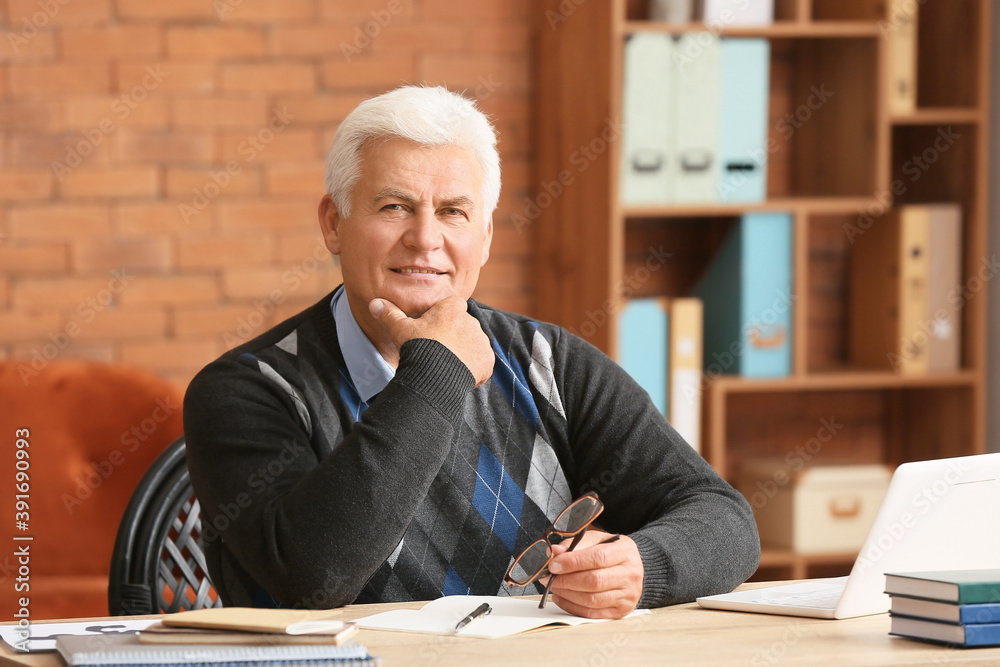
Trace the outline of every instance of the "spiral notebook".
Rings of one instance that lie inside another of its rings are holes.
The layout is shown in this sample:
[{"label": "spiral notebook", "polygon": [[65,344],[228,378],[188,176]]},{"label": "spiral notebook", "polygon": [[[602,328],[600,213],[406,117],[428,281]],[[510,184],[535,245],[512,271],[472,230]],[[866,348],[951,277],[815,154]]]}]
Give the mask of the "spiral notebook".
[{"label": "spiral notebook", "polygon": [[239,645],[163,645],[141,644],[137,636],[120,634],[96,636],[59,636],[55,645],[68,666],[87,667],[136,665],[210,665],[214,667],[263,663],[274,665],[286,663],[304,665],[313,663],[317,665],[374,666],[379,664],[379,660],[370,656],[365,646],[354,643],[339,645],[281,645],[261,646]]}]

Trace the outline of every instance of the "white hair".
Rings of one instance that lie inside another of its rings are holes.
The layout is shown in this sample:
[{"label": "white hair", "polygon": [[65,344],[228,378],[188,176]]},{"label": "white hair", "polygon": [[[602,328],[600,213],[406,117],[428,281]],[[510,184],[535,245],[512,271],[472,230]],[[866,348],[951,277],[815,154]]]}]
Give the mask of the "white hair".
[{"label": "white hair", "polygon": [[350,217],[352,191],[361,175],[361,152],[369,141],[400,138],[431,147],[454,145],[472,150],[482,168],[483,174],[482,196],[484,203],[484,220],[487,224],[498,203],[501,185],[500,160],[496,146],[497,134],[489,120],[474,102],[443,87],[404,86],[362,102],[341,123],[331,144],[326,161],[325,185],[342,217]]}]

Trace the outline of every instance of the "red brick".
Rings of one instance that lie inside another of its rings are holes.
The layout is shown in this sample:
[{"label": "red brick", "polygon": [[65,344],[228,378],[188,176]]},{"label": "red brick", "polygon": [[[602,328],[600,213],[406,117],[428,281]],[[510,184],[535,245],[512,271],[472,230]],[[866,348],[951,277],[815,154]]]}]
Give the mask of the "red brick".
[{"label": "red brick", "polygon": [[144,202],[119,204],[114,209],[115,233],[128,235],[184,233],[204,232],[212,228],[213,222],[210,212],[205,212],[185,222],[179,208],[181,201],[149,203]]},{"label": "red brick", "polygon": [[266,101],[258,97],[234,98],[210,97],[185,97],[172,99],[171,104],[173,123],[176,127],[214,128],[259,128],[267,123],[270,113]]},{"label": "red brick", "polygon": [[[12,346],[12,358],[19,360],[18,369],[19,374],[23,366],[27,374],[26,385],[30,383],[39,374],[34,365],[38,363],[47,364],[50,358],[79,359],[109,363],[116,362],[115,346],[111,343],[95,344],[83,344],[71,342],[69,346],[59,352],[47,338],[44,342],[27,343]],[[54,356],[50,350],[55,350]]]},{"label": "red brick", "polygon": [[233,27],[204,27],[172,26],[167,28],[166,37],[167,54],[171,57],[215,58],[240,57],[258,57],[264,54],[264,34],[261,28]]},{"label": "red brick", "polygon": [[2,170],[0,174],[0,192],[4,193],[4,199],[11,201],[43,200],[52,197],[54,177],[50,170]]},{"label": "red brick", "polygon": [[162,236],[147,236],[137,237],[120,236],[107,239],[96,239],[77,241],[72,244],[72,267],[77,272],[105,272],[117,267],[127,266],[130,270],[141,271],[166,271],[172,267],[172,248],[169,240]]},{"label": "red brick", "polygon": [[317,89],[317,77],[314,65],[297,62],[295,63],[267,63],[261,64],[251,63],[222,64],[220,68],[220,88],[227,92],[256,93],[280,93],[309,92]]},{"label": "red brick", "polygon": [[0,308],[6,309],[10,302],[10,279],[5,276],[0,276]]},{"label": "red brick", "polygon": [[383,53],[354,58],[349,62],[342,58],[332,58],[323,63],[323,83],[327,89],[340,91],[345,90],[363,90],[375,93],[380,93],[396,87],[406,82],[417,81],[417,72],[416,57],[411,54]]},{"label": "red brick", "polygon": [[39,308],[60,308],[68,310],[76,310],[82,303],[85,308],[89,300],[100,298],[106,294],[122,294],[130,289],[135,280],[124,284],[120,281],[112,282],[110,274],[109,277],[92,278],[19,278],[14,286],[13,299],[15,306],[22,309]]},{"label": "red brick", "polygon": [[61,55],[65,58],[100,58],[146,56],[159,56],[162,52],[162,40],[160,26],[153,24],[133,24],[94,28],[64,28],[60,32]]},{"label": "red brick", "polygon": [[166,192],[169,197],[176,197],[189,203],[195,196],[195,190],[203,196],[209,196],[217,191],[226,197],[256,195],[261,194],[261,177],[259,169],[234,162],[228,165],[222,165],[197,169],[181,168],[169,168],[166,173]]},{"label": "red brick", "polygon": [[10,70],[10,93],[16,96],[39,97],[60,97],[70,93],[95,93],[108,92],[110,88],[110,67],[107,61],[93,60],[85,63],[76,62],[71,64],[42,64],[20,65]]},{"label": "red brick", "polygon": [[141,305],[156,304],[163,305],[186,304],[204,304],[217,302],[219,297],[219,288],[217,278],[210,276],[191,275],[161,276],[142,275],[135,279],[121,295],[120,302],[124,305]]},{"label": "red brick", "polygon": [[168,318],[165,309],[152,307],[128,308],[109,308],[85,310],[82,317],[78,314],[69,317],[79,324],[78,340],[86,342],[91,341],[97,342],[163,338],[167,332]]},{"label": "red brick", "polygon": [[22,131],[36,131],[49,133],[60,129],[62,116],[59,106],[50,101],[44,102],[19,102],[9,101],[0,103],[0,126],[13,130]]},{"label": "red brick", "polygon": [[[298,295],[293,298],[289,298],[277,307],[273,317],[275,322],[281,322],[297,314],[314,305],[324,294],[317,294],[315,295]],[[331,283],[332,287],[327,292],[332,292],[333,289],[343,281],[339,276],[339,272],[333,272]]]},{"label": "red brick", "polygon": [[[448,52],[452,54],[468,52],[468,36],[464,34],[466,29],[457,30],[453,24],[441,22],[436,24],[395,22],[389,25],[380,33],[371,38],[370,49],[374,51]],[[356,34],[352,36],[352,46],[360,47],[366,42]]]},{"label": "red brick", "polygon": [[276,98],[275,107],[279,109],[283,108],[295,116],[292,124],[300,124],[323,125],[339,123],[344,118],[361,102],[370,96],[359,92],[349,92],[343,93],[334,91],[329,93],[321,93],[302,96],[282,96]]},{"label": "red brick", "polygon": [[493,24],[484,22],[472,24],[466,28],[466,43],[465,52],[470,53],[485,53],[499,55],[522,56],[533,53],[535,35],[530,22]]},{"label": "red brick", "polygon": [[127,342],[122,344],[120,355],[121,362],[146,368],[158,372],[191,373],[196,372],[217,356],[215,344],[210,341],[196,340],[171,340],[159,342]]},{"label": "red brick", "polygon": [[118,90],[127,95],[131,95],[133,90],[142,95],[138,88],[149,90],[155,90],[159,93],[172,92],[205,93],[214,91],[216,70],[214,62],[199,60],[166,60],[155,62],[119,62],[117,69]]},{"label": "red brick", "polygon": [[170,0],[166,2],[151,2],[147,0],[117,0],[117,14],[120,19],[133,20],[156,20],[161,21],[199,19],[215,19],[216,15],[212,8],[213,3],[205,0]]},{"label": "red brick", "polygon": [[85,97],[74,97],[66,100],[66,123],[68,128],[89,128],[98,127],[107,119],[117,127],[126,126],[130,128],[161,128],[167,126],[169,119],[169,107],[167,101],[161,98],[147,98],[140,103],[125,95],[117,96]]},{"label": "red brick", "polygon": [[269,53],[276,56],[316,56],[339,55],[343,53],[342,44],[353,48],[356,25],[337,23],[338,24],[322,23],[317,25],[277,25],[270,31],[268,45]]},{"label": "red brick", "polygon": [[98,237],[110,235],[110,211],[109,206],[56,204],[52,205],[11,208],[8,213],[8,228],[13,240],[28,239],[45,239],[62,241],[84,237]]},{"label": "red brick", "polygon": [[150,197],[157,196],[159,189],[159,171],[154,167],[102,168],[80,168],[64,176],[59,186],[60,196],[64,198],[105,198]]},{"label": "red brick", "polygon": [[[278,321],[265,314],[270,310],[268,297],[264,296],[262,305],[259,309],[251,303],[247,304],[204,307],[183,307],[174,309],[173,320],[173,331],[178,338],[211,336],[221,338],[226,332],[236,335],[240,320],[251,317],[256,325],[259,317],[262,322],[259,333]],[[255,317],[251,314],[255,311],[259,314]]]},{"label": "red brick", "polygon": [[14,26],[13,29],[3,31],[3,39],[0,39],[0,60],[19,62],[42,59],[52,59],[56,53],[56,43],[54,31],[47,29],[35,30],[33,26],[29,28],[22,22],[20,26]]},{"label": "red brick", "polygon": [[[66,173],[82,165],[90,166],[107,164],[110,159],[110,142],[102,131],[92,132],[96,128],[86,128],[88,130],[51,136],[26,135],[13,137],[10,142],[11,167],[43,167],[51,170],[58,180]],[[94,140],[100,141],[95,146]]]},{"label": "red brick", "polygon": [[56,5],[47,4],[53,9],[47,11],[40,6],[38,0],[7,0],[9,20],[11,28],[19,30],[23,29],[25,20],[42,27],[49,24],[70,25],[84,25],[102,23],[107,23],[111,17],[111,0],[87,0],[83,2],[64,0],[58,0]]},{"label": "red brick", "polygon": [[430,21],[448,21],[452,22],[467,21],[471,22],[486,21],[498,21],[524,19],[530,18],[534,5],[533,0],[481,0],[477,2],[457,2],[453,0],[421,0],[421,12],[424,19]]},{"label": "red brick", "polygon": [[317,203],[325,191],[324,182],[325,164],[322,160],[306,163],[284,163],[269,165],[265,168],[265,175],[266,191],[268,195],[299,195],[316,197]]},{"label": "red brick", "polygon": [[282,265],[301,265],[311,257],[320,263],[329,263],[332,267],[332,258],[323,241],[317,221],[316,225],[308,225],[280,233],[277,238],[278,251],[276,261]]},{"label": "red brick", "polygon": [[12,312],[0,312],[0,342],[6,343],[43,340],[48,343],[50,334],[57,335],[61,332],[60,317],[59,313],[51,310],[20,310]]},{"label": "red brick", "polygon": [[[228,4],[232,11],[218,11],[219,19],[225,22],[242,23],[273,23],[278,24],[296,20],[313,20],[316,16],[313,0],[282,0],[278,2],[270,0],[230,0]],[[221,0],[217,10],[226,4],[226,0]]]},{"label": "red brick", "polygon": [[196,237],[186,236],[178,239],[178,266],[180,270],[197,269],[224,268],[236,266],[250,266],[265,265],[271,262],[273,253],[271,237],[266,234],[255,234],[251,236],[243,235],[235,235],[227,237]]},{"label": "red brick", "polygon": [[315,130],[309,129],[284,129],[276,133],[271,131],[265,124],[260,129],[249,131],[222,131],[217,138],[215,156],[216,162],[225,163],[234,160],[244,165],[256,162],[295,161],[315,159],[320,156],[320,148]]},{"label": "red brick", "polygon": [[64,272],[68,265],[67,261],[68,253],[65,244],[49,243],[13,244],[0,242],[0,265],[4,271],[13,275],[36,274],[50,274]]},{"label": "red brick", "polygon": [[207,132],[168,130],[164,129],[157,131],[132,131],[122,130],[117,136],[118,157],[121,161],[128,162],[176,163],[178,162],[189,163],[211,162],[214,140]]},{"label": "red brick", "polygon": [[238,203],[232,201],[220,202],[217,207],[221,229],[228,231],[240,231],[268,229],[281,230],[289,226],[317,224],[317,209],[318,201],[309,198],[279,199],[252,199],[242,200]]},{"label": "red brick", "polygon": [[376,25],[386,23],[387,18],[386,14],[394,20],[398,18],[413,18],[416,12],[414,0],[321,0],[321,17],[326,20],[355,20],[362,26],[368,21],[375,21]]},{"label": "red brick", "polygon": [[529,61],[526,54],[518,57],[498,58],[487,55],[469,54],[460,59],[444,55],[426,54],[419,58],[420,63],[418,75],[419,80],[439,84],[446,85],[453,90],[464,92],[468,97],[483,98],[497,93],[508,94],[529,92],[531,85],[531,70]]},{"label": "red brick", "polygon": [[328,262],[323,263],[308,257],[304,262],[277,268],[236,269],[225,271],[222,278],[223,292],[227,299],[249,299],[270,297],[275,289],[282,293],[284,300],[305,295],[321,295],[333,289],[337,284],[331,284],[332,264]]}]

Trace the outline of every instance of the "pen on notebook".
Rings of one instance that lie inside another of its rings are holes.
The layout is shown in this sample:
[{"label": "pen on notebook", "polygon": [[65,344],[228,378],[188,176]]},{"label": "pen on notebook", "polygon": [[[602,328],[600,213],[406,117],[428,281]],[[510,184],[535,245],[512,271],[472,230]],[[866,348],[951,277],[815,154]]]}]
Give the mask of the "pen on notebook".
[{"label": "pen on notebook", "polygon": [[476,619],[490,614],[492,610],[491,606],[487,603],[483,603],[456,624],[454,632],[458,632],[467,625]]}]

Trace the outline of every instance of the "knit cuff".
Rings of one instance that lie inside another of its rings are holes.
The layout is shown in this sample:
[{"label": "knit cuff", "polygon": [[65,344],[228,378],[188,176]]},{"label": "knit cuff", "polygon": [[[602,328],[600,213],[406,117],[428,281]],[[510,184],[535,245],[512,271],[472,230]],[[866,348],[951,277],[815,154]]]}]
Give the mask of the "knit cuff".
[{"label": "knit cuff", "polygon": [[475,386],[475,378],[469,369],[453,352],[436,340],[419,338],[407,341],[400,347],[400,361],[395,378],[421,396],[429,403],[436,406],[451,422],[459,416],[466,396]]},{"label": "knit cuff", "polygon": [[662,606],[664,600],[669,598],[669,583],[672,576],[672,568],[669,560],[661,545],[640,532],[628,535],[636,543],[644,568],[643,591],[637,607],[642,608],[653,608]]}]

